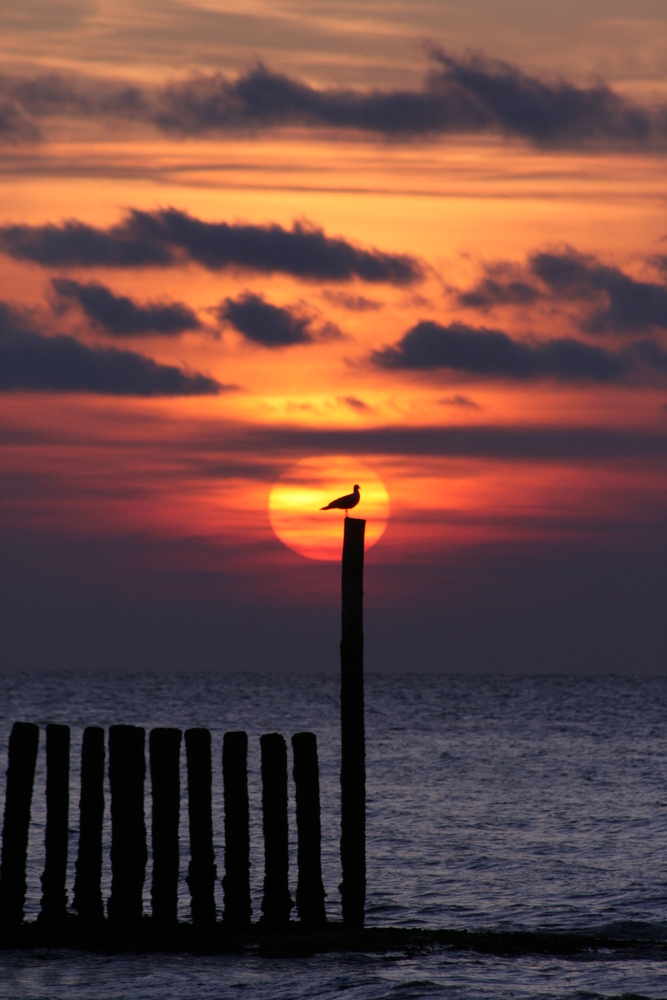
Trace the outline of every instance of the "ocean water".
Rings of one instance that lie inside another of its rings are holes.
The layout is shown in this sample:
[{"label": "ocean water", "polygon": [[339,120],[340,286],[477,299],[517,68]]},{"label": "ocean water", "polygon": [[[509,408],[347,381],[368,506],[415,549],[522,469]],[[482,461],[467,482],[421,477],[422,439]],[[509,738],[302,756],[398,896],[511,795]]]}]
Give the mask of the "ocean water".
[{"label": "ocean water", "polygon": [[[667,679],[416,676],[366,678],[367,798],[367,924],[382,926],[582,931],[667,940]],[[452,952],[417,955],[326,955],[303,959],[266,959],[253,955],[207,958],[148,956],[107,957],[47,951],[0,953],[0,998],[199,998],[240,996],[258,998],[558,997],[667,996],[667,962],[603,952],[571,959],[534,956],[508,958]],[[324,879],[329,919],[340,919],[339,882],[340,749],[338,679],[330,676],[238,675],[0,675],[0,753],[4,756],[13,721],[64,722],[72,727],[69,891],[71,896],[78,831],[79,751],[84,725],[207,726],[212,732],[214,842],[219,878],[223,873],[222,737],[229,728],[248,731],[251,826],[251,871],[254,917],[259,917],[263,871],[259,737],[266,732],[293,733],[307,728],[317,733],[320,764]],[[38,914],[43,870],[45,755],[42,731],[29,842],[27,920]],[[189,919],[189,899],[184,877],[189,858],[183,750],[180,919]],[[290,786],[291,889],[296,888],[294,795]],[[107,791],[103,885],[108,895],[110,834]],[[150,858],[145,887],[145,910],[150,913]],[[150,832],[150,778],[147,774],[146,815]],[[4,781],[0,781],[0,808],[4,807]]]}]

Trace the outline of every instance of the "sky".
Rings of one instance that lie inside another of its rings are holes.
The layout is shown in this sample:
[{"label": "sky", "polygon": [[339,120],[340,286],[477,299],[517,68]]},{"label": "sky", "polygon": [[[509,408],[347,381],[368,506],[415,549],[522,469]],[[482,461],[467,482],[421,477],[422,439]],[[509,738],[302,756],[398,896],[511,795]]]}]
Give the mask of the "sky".
[{"label": "sky", "polygon": [[[319,514],[315,499],[358,482],[371,541],[365,568],[366,668],[370,671],[661,674],[667,669],[667,197],[667,15],[663,1],[541,0],[243,0],[5,0],[0,11],[0,362],[0,663],[3,669],[336,671],[340,628],[339,513]],[[307,526],[281,531],[280,497],[314,497]],[[326,551],[308,532],[326,534]]]}]

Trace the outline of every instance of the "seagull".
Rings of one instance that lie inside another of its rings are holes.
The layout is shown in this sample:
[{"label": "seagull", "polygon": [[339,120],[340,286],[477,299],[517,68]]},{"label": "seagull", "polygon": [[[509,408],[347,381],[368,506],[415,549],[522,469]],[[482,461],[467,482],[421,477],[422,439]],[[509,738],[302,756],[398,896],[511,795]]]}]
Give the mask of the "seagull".
[{"label": "seagull", "polygon": [[359,485],[355,484],[353,487],[353,493],[340,497],[330,502],[327,506],[320,508],[322,510],[337,509],[341,509],[345,510],[345,516],[348,517],[348,510],[355,507],[359,502],[360,498]]}]

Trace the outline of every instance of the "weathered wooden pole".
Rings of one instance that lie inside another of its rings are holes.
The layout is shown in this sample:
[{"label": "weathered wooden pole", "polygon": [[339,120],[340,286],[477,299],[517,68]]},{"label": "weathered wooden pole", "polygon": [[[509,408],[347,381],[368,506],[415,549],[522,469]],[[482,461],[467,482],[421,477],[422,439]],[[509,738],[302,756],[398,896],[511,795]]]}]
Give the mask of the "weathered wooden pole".
[{"label": "weathered wooden pole", "polygon": [[65,725],[47,724],[46,729],[46,794],[45,867],[41,879],[43,891],[41,906],[40,921],[54,925],[67,920],[67,904],[66,883],[68,848],[70,727]]},{"label": "weathered wooden pole", "polygon": [[23,919],[26,890],[26,867],[31,805],[40,729],[35,724],[18,722],[13,726],[9,741],[2,849],[0,864],[0,926],[11,928],[20,925]]},{"label": "weathered wooden pole", "polygon": [[222,881],[224,892],[224,905],[223,922],[230,930],[242,930],[250,926],[251,912],[249,873],[250,864],[249,817],[249,808],[247,774],[247,734],[243,732],[229,732],[224,734],[222,755],[225,817],[225,874]]},{"label": "weathered wooden pole", "polygon": [[297,845],[298,876],[296,902],[300,921],[304,924],[315,926],[326,923],[325,900],[321,866],[321,831],[319,778],[316,735],[307,731],[292,735],[298,847]]},{"label": "weathered wooden pole", "polygon": [[120,928],[140,922],[143,912],[143,888],[147,858],[146,830],[144,808],[145,752],[145,732],[143,728],[127,725],[113,725],[109,731],[109,773],[111,797],[111,821],[112,833],[111,852],[112,880],[110,897],[107,904],[109,919]]},{"label": "weathered wooden pole", "polygon": [[344,523],[344,536],[342,566],[342,637],[340,646],[341,656],[341,815],[342,907],[344,923],[352,927],[363,927],[366,886],[365,829],[365,752],[363,658],[363,577],[365,520],[346,517]]},{"label": "weathered wooden pole", "polygon": [[191,859],[189,866],[187,881],[190,889],[192,921],[195,926],[211,925],[215,923],[216,913],[214,890],[216,875],[213,846],[212,807],[211,733],[205,728],[192,728],[185,731],[188,781],[188,803]]},{"label": "weathered wooden pole", "polygon": [[263,829],[265,853],[265,874],[263,886],[262,916],[261,923],[271,927],[287,925],[293,904],[289,891],[288,880],[289,863],[288,832],[287,749],[283,736],[277,733],[260,736],[262,789]]},{"label": "weathered wooden pole", "polygon": [[74,888],[73,905],[79,916],[88,925],[102,922],[104,915],[101,887],[102,859],[102,839],[104,808],[104,764],[105,758],[104,729],[91,726],[84,729],[82,744],[81,766],[80,819],[79,841]]},{"label": "weathered wooden pole", "polygon": [[179,834],[180,804],[180,750],[182,734],[180,729],[170,728],[156,728],[151,730],[149,737],[149,750],[152,796],[152,839],[153,869],[151,890],[152,918],[155,925],[166,927],[176,925],[178,918]]}]

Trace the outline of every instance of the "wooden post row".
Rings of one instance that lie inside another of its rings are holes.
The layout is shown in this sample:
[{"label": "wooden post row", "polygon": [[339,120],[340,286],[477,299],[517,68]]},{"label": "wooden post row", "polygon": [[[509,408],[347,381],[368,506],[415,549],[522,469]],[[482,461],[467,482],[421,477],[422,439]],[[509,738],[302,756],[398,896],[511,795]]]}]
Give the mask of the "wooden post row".
[{"label": "wooden post row", "polygon": [[[144,807],[145,731],[139,727],[116,725],[109,729],[109,770],[112,836],[111,847],[112,885],[107,907],[110,924],[123,929],[136,925],[142,916],[147,849]],[[153,875],[151,893],[154,924],[165,929],[177,923],[178,894],[181,730],[158,728],[150,732],[149,743],[152,795]],[[23,920],[26,889],[26,865],[30,812],[39,735],[38,726],[16,722],[10,737],[0,879],[0,927],[18,927]],[[265,851],[265,873],[261,923],[272,928],[286,925],[293,905],[289,890],[287,752],[284,738],[275,732],[261,737],[263,824]],[[249,876],[250,858],[246,732],[231,732],[224,735],[222,756],[225,805],[224,925],[240,931],[250,925],[251,909]],[[200,728],[185,731],[191,859],[188,872],[193,925],[214,926],[216,917],[214,893],[216,870],[213,850],[211,732]],[[81,758],[80,826],[73,906],[86,925],[99,925],[104,915],[101,887],[104,801],[104,730],[96,726],[84,729]],[[65,725],[46,726],[47,805],[41,922],[56,927],[67,917],[66,881],[68,837],[70,729]],[[316,737],[311,733],[293,735],[298,842],[297,910],[302,924],[320,925],[326,922],[321,867],[320,805]]]}]

